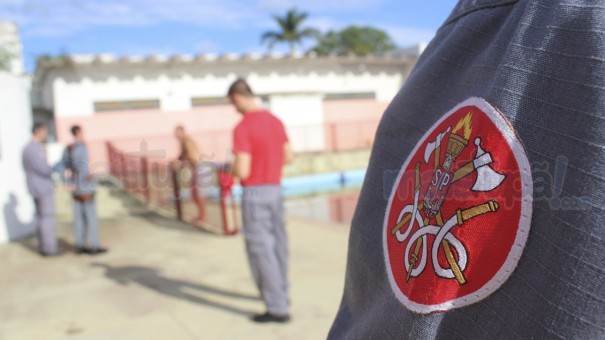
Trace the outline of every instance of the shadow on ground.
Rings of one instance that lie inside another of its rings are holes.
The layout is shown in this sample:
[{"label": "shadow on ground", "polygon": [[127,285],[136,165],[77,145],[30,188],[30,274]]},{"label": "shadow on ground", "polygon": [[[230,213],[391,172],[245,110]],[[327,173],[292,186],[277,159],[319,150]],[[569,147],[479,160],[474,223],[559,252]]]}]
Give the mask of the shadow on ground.
[{"label": "shadow on ground", "polygon": [[241,309],[225,304],[211,301],[193,293],[201,293],[220,296],[236,300],[260,301],[259,297],[230,291],[199,283],[193,283],[177,279],[162,276],[157,269],[139,266],[124,266],[120,267],[107,265],[102,263],[92,263],[91,266],[105,269],[105,276],[109,279],[121,285],[127,285],[131,283],[137,284],[167,296],[222,310],[226,312],[247,316],[252,316],[254,312]]},{"label": "shadow on ground", "polygon": [[[39,256],[38,242],[35,235],[15,242],[17,243],[29,251]],[[69,253],[73,253],[76,249],[74,245],[61,238],[58,238],[58,250],[59,254]]]}]

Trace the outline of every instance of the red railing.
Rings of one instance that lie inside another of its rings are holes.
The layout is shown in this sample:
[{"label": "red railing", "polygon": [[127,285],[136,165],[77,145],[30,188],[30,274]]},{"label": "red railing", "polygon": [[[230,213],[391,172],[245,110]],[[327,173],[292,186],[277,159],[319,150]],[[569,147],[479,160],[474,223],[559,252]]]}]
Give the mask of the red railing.
[{"label": "red railing", "polygon": [[[296,153],[311,152],[333,152],[348,151],[371,148],[378,123],[377,120],[356,121],[297,126],[288,126],[287,129],[291,143]],[[161,134],[149,134],[136,137],[114,136],[104,136],[100,135],[95,139],[88,141],[92,170],[96,173],[108,173],[107,167],[108,163],[106,142],[110,141],[118,150],[132,154],[138,154],[143,155],[146,146],[150,161],[165,160],[178,154],[178,144],[172,134],[174,126],[166,126],[166,130]],[[185,126],[200,147],[205,160],[216,162],[224,162],[231,154],[232,131],[228,130],[200,131],[195,131],[194,127]]]},{"label": "red railing", "polygon": [[[195,225],[205,230],[226,235],[235,235],[239,230],[237,205],[231,194],[231,188],[232,180],[229,174],[225,173],[223,165],[216,163],[205,163],[201,166],[194,169],[190,166],[173,166],[171,162],[152,159],[145,152],[127,153],[120,150],[110,142],[106,144],[110,174],[121,183],[123,189],[135,197],[139,198],[148,205],[171,214],[180,221],[186,222],[198,213],[192,201],[193,189],[192,185],[197,185],[203,202],[203,222]],[[193,176],[198,176],[198,181],[193,181]]]},{"label": "red railing", "polygon": [[[173,168],[168,160],[177,154],[175,138],[169,134],[173,127],[168,127],[166,135],[150,136],[135,138],[114,138],[105,145],[107,157],[98,153],[103,151],[99,143],[92,145],[93,167],[99,171],[107,171],[120,182],[124,190],[151,206],[167,211],[181,221],[189,221],[195,213],[195,207],[191,199],[192,191],[192,176],[196,175],[199,169],[184,167]],[[206,180],[201,188],[206,218],[204,225],[208,229],[226,234],[236,233],[238,229],[237,208],[232,198],[230,189],[221,178],[226,179],[221,174],[221,165],[231,153],[231,131],[210,131],[191,134],[201,147],[205,159],[212,161],[204,164]],[[288,127],[288,132],[292,146],[296,152],[334,152],[368,148],[372,145],[375,132],[378,125],[378,120],[368,120]]]}]

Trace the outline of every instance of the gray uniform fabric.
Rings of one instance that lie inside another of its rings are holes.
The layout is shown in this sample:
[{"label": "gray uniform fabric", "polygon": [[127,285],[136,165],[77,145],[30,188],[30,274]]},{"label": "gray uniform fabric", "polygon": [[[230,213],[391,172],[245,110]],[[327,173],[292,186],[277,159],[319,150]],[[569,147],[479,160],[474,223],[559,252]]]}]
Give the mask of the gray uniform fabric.
[{"label": "gray uniform fabric", "polygon": [[100,249],[100,244],[98,232],[98,219],[96,209],[96,203],[94,199],[91,200],[86,202],[74,201],[74,220],[75,246],[81,248],[86,245],[85,238],[88,242],[88,246],[92,249]]},{"label": "gray uniform fabric", "polygon": [[[546,1],[475,1],[461,1],[421,57],[406,83],[385,113],[377,133],[369,168],[351,229],[345,290],[341,306],[329,335],[333,339],[527,339],[532,338],[605,339],[605,174],[605,1],[554,0]],[[443,313],[420,315],[409,311],[396,299],[388,282],[383,254],[382,229],[388,198],[398,171],[420,138],[440,117],[457,104],[472,96],[482,97],[499,109],[509,119],[525,146],[532,169],[534,181],[533,216],[526,248],[515,271],[502,287],[486,299],[469,306]]]},{"label": "gray uniform fabric", "polygon": [[58,245],[56,231],[56,211],[54,194],[50,194],[34,198],[36,213],[36,233],[40,252],[46,254],[56,254],[58,251]]},{"label": "gray uniform fabric", "polygon": [[32,141],[24,148],[22,158],[28,189],[34,199],[36,211],[36,222],[39,251],[46,254],[55,254],[57,250],[56,225],[54,194],[54,185],[52,179],[53,168],[48,164],[45,150],[43,145]]},{"label": "gray uniform fabric", "polygon": [[62,160],[65,168],[72,170],[76,174],[72,178],[68,179],[69,184],[74,185],[76,194],[82,194],[94,192],[97,184],[94,180],[89,180],[86,178],[90,175],[89,166],[89,160],[88,151],[86,145],[80,142],[77,142],[71,145],[71,152],[69,152],[69,147],[64,151]]},{"label": "gray uniform fabric", "polygon": [[289,305],[288,298],[289,287],[287,278],[288,268],[288,242],[286,233],[282,190],[279,185],[245,186],[242,202],[243,226],[247,253],[253,277],[257,286],[261,292],[261,296],[267,307],[268,312],[278,315],[288,314]]},{"label": "gray uniform fabric", "polygon": [[48,163],[45,149],[43,145],[32,141],[23,149],[23,165],[26,176],[27,185],[30,193],[34,198],[46,196],[54,193],[54,184],[52,178],[53,169]]},{"label": "gray uniform fabric", "polygon": [[[93,249],[99,249],[100,243],[98,233],[98,222],[95,199],[94,198],[86,202],[81,202],[74,199],[74,224],[75,242],[76,246],[82,248],[87,244],[85,240],[87,237],[88,246]],[[71,146],[71,153],[67,147],[63,155],[63,163],[65,168],[72,170],[73,174],[72,178],[67,180],[75,188],[74,194],[78,195],[94,193],[96,186],[95,180],[88,180],[89,173],[89,161],[87,148],[83,143],[77,142]]]}]

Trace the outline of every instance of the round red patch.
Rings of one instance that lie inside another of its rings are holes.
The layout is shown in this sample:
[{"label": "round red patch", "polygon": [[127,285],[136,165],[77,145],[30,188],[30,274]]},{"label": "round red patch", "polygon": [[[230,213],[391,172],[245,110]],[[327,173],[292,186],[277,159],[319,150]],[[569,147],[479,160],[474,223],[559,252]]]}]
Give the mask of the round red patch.
[{"label": "round red patch", "polygon": [[384,221],[383,240],[386,266],[392,289],[399,300],[410,310],[421,313],[443,311],[471,304],[485,298],[499,288],[508,278],[516,266],[526,242],[530,226],[532,202],[532,179],[528,159],[509,121],[487,102],[479,98],[470,98],[443,116],[420,140],[404,164],[392,191]]}]

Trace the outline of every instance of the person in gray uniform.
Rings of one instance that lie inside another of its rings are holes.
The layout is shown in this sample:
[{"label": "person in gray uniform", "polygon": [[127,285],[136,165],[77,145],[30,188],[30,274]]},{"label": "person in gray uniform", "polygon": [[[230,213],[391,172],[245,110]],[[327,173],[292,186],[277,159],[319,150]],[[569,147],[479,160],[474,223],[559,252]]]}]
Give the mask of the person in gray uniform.
[{"label": "person in gray uniform", "polygon": [[33,135],[32,139],[23,150],[22,158],[28,189],[35,202],[37,236],[39,253],[43,256],[54,256],[58,254],[58,249],[56,231],[56,217],[54,191],[54,184],[52,179],[53,169],[48,163],[46,152],[44,145],[48,137],[48,130],[47,126],[41,123],[35,123],[32,130]]},{"label": "person in gray uniform", "polygon": [[[76,253],[87,253],[93,255],[107,252],[106,248],[101,247],[99,237],[97,212],[95,196],[96,184],[94,177],[89,171],[89,160],[88,151],[84,141],[84,133],[81,126],[72,126],[70,130],[74,138],[74,143],[70,144],[65,150],[62,159],[65,180],[72,193],[74,204],[74,226]],[[86,244],[85,238],[87,238],[88,246]]]},{"label": "person in gray uniform", "polygon": [[367,173],[351,228],[343,299],[328,337],[332,339],[605,339],[605,81],[605,2],[581,0],[460,0],[417,62],[404,85],[385,112],[377,132]]}]

